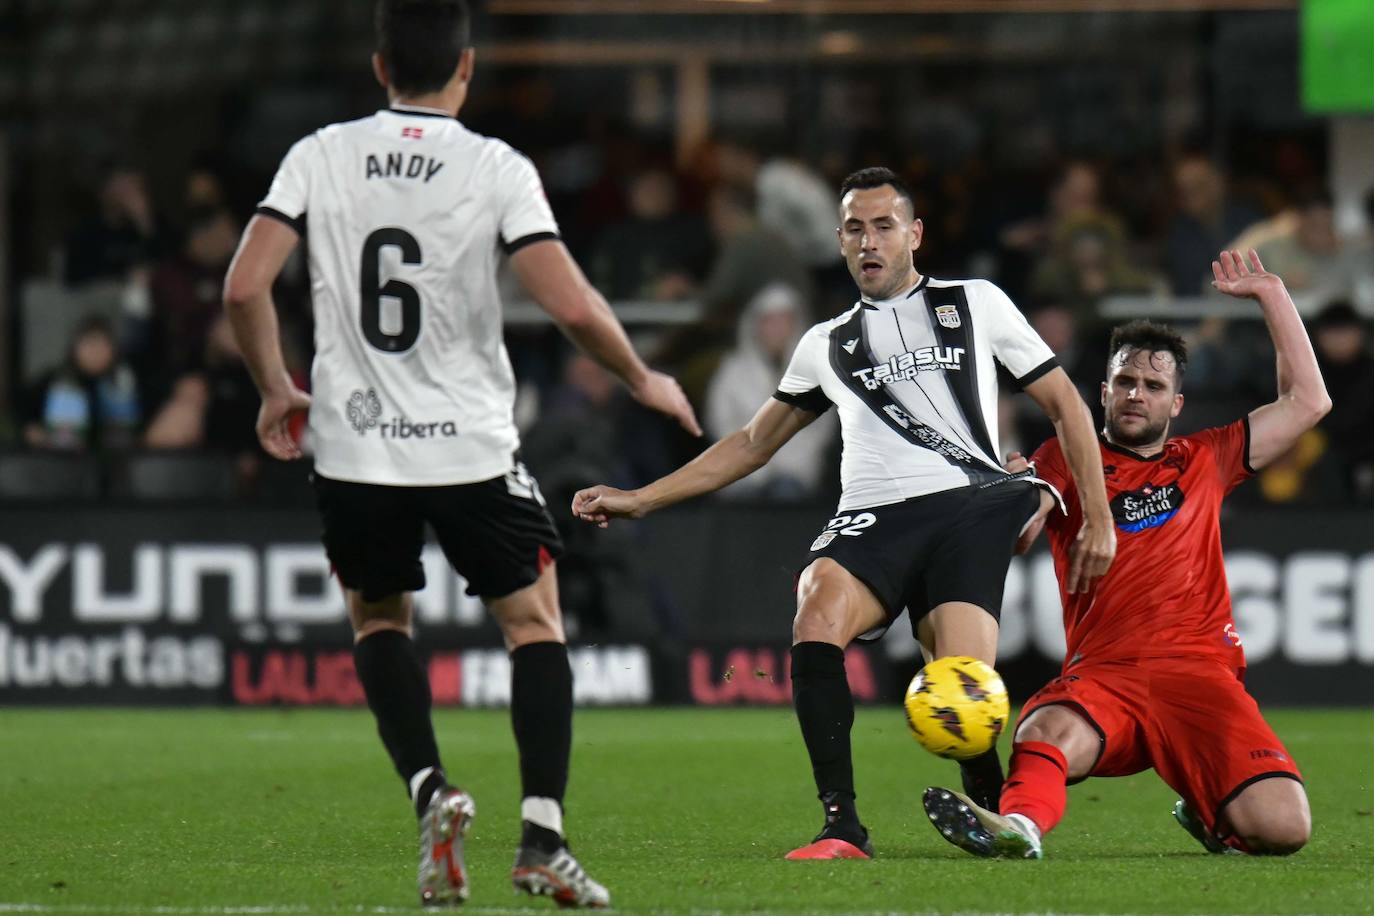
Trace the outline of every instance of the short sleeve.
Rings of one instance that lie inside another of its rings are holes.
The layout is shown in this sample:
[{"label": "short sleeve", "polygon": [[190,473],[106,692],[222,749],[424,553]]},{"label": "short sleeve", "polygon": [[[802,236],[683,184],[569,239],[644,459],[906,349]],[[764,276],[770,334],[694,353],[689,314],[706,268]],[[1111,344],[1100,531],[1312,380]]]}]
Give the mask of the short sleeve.
[{"label": "short sleeve", "polygon": [[256,213],[281,221],[300,233],[304,234],[306,214],[308,209],[310,164],[317,140],[312,135],[301,140],[292,146],[282,161],[265,197],[260,201],[256,209]]},{"label": "short sleeve", "polygon": [[1250,419],[1246,416],[1225,426],[1206,429],[1187,437],[1204,445],[1212,452],[1219,480],[1227,493],[1256,472],[1249,462],[1250,438]]},{"label": "short sleeve", "polygon": [[821,388],[820,369],[824,364],[826,337],[814,328],[805,334],[794,352],[787,369],[773,397],[787,404],[818,414],[825,413],[833,404]]},{"label": "short sleeve", "polygon": [[504,251],[510,254],[533,242],[559,238],[558,227],[537,171],[530,159],[505,146],[500,159],[496,181],[496,190],[500,215],[499,226],[501,244]]},{"label": "short sleeve", "polygon": [[987,334],[994,357],[1011,373],[1018,388],[1023,389],[1059,365],[1054,354],[1004,292],[994,284],[985,282],[977,287],[987,313]]}]

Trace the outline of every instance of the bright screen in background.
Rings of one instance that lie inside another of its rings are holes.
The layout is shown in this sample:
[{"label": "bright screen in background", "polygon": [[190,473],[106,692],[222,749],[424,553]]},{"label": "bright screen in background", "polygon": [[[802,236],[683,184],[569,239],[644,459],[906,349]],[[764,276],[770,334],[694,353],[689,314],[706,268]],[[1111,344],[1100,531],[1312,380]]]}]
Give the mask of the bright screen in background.
[{"label": "bright screen in background", "polygon": [[1304,108],[1310,112],[1374,112],[1374,0],[1302,0],[1302,87]]}]

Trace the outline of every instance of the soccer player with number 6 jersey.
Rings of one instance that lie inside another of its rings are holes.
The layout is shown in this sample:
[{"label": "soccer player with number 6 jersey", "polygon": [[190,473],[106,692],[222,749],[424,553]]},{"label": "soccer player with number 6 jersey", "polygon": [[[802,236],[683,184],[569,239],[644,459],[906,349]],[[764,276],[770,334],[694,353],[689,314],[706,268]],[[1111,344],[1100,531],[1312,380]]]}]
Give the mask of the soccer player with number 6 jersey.
[{"label": "soccer player with number 6 jersey", "polygon": [[[419,893],[426,905],[462,903],[469,891],[462,841],[476,809],[468,794],[448,783],[431,723],[429,683],[411,640],[412,593],[426,584],[420,560],[426,523],[471,593],[481,597],[501,628],[511,660],[511,714],[519,756],[522,833],[511,877],[516,888],[569,906],[606,907],[610,894],[584,872],[563,838],[563,799],[569,771],[573,694],[554,569],[562,545],[536,484],[520,462],[513,416],[514,379],[503,341],[496,271],[503,254],[529,294],[574,342],[622,380],[636,400],[701,434],[691,408],[674,379],[645,368],[610,309],[568,255],[533,164],[503,142],[473,133],[457,120],[474,70],[464,0],[379,0],[373,70],[391,105],[371,116],[322,128],[292,146],[246,232],[225,283],[225,304],[263,402],[256,429],[266,451],[282,460],[302,456],[286,429],[291,413],[308,409],[325,549],[347,596],[357,671],[383,742],[410,795],[420,822]],[[284,368],[270,288],[300,238],[306,238],[316,330],[311,396],[295,388]]]},{"label": "soccer player with number 6 jersey", "polygon": [[[1060,821],[1067,804],[1065,786],[1091,776],[1124,776],[1152,768],[1181,796],[1173,815],[1208,851],[1284,855],[1300,850],[1310,836],[1311,817],[1299,770],[1243,685],[1245,658],[1232,616],[1220,536],[1219,510],[1227,493],[1254,473],[1282,456],[1330,409],[1330,400],[1300,317],[1279,277],[1266,271],[1252,249],[1248,265],[1239,252],[1224,251],[1213,264],[1214,286],[1226,295],[1257,300],[1277,352],[1278,398],[1229,425],[1171,439],[1168,426],[1183,408],[1182,386],[1187,356],[1183,340],[1167,327],[1140,320],[1114,330],[1101,398],[1105,416],[1099,448],[1118,537],[1118,555],[1109,573],[1086,591],[1074,592],[1069,585],[1069,550],[1083,506],[1057,441],[1046,442],[1032,457],[1035,474],[1063,490],[1066,513],[1043,496],[1035,520],[1018,541],[1018,550],[1025,550],[1042,528],[1047,531],[1061,587],[1068,652],[1061,675],[1027,701],[1015,732],[1010,769],[998,810],[948,789],[930,788],[924,795],[925,810],[941,835],[972,854],[989,857],[1040,858],[1043,838]],[[1013,453],[1008,470],[1025,468],[1025,460]]]}]

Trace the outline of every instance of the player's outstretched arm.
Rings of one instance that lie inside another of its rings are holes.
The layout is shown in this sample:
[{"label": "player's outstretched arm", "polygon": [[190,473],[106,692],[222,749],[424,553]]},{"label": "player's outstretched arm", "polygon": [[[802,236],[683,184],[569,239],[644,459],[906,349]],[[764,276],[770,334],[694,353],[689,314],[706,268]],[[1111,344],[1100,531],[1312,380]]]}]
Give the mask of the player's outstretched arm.
[{"label": "player's outstretched arm", "polygon": [[671,376],[648,369],[633,349],[625,332],[604,298],[590,283],[560,240],[548,239],[526,245],[511,255],[511,264],[525,289],[576,345],[623,381],[634,398],[643,405],[672,417],[693,436],[700,436],[702,432],[692,407],[678,384]]},{"label": "player's outstretched arm", "polygon": [[256,430],[264,450],[279,460],[299,459],[302,453],[287,429],[291,414],[310,407],[310,396],[295,386],[287,371],[281,348],[277,317],[271,295],[272,286],[299,238],[295,230],[275,219],[255,215],[248,225],[225,279],[223,301],[244,360],[262,398]]},{"label": "player's outstretched arm", "polygon": [[1239,298],[1250,298],[1258,301],[1276,351],[1277,367],[1277,399],[1251,412],[1248,464],[1255,469],[1262,468],[1287,451],[1303,433],[1312,428],[1331,409],[1331,401],[1303,323],[1280,277],[1265,270],[1255,250],[1250,249],[1248,265],[1239,251],[1223,251],[1212,265],[1214,276],[1213,286],[1223,293]]},{"label": "player's outstretched arm", "polygon": [[1115,531],[1107,498],[1099,451],[1090,412],[1063,369],[1057,367],[1026,387],[1026,391],[1052,421],[1080,497],[1084,522],[1070,551],[1070,563],[1065,585],[1069,593],[1087,591],[1095,580],[1105,574],[1115,556],[1116,544]]},{"label": "player's outstretched arm", "polygon": [[653,511],[699,495],[717,490],[764,466],[777,450],[816,418],[816,414],[770,398],[745,427],[721,439],[686,465],[643,488],[626,491],[603,485],[594,486],[578,491],[573,498],[572,514],[582,520],[605,528],[611,518],[640,518]]}]

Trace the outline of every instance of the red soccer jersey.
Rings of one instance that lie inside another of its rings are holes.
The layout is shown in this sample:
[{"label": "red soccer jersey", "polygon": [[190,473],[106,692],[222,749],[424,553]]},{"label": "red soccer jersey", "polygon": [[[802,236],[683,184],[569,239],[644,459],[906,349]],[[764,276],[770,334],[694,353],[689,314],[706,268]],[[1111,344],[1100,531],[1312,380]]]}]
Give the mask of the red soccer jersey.
[{"label": "red soccer jersey", "polygon": [[1117,555],[1108,572],[1090,592],[1068,595],[1064,588],[1070,548],[1083,522],[1080,500],[1057,439],[1048,440],[1034,455],[1037,475],[1061,489],[1068,515],[1052,509],[1046,525],[1059,585],[1067,638],[1066,669],[1077,662],[1204,655],[1218,659],[1240,671],[1245,663],[1233,620],[1220,536],[1219,507],[1230,490],[1253,473],[1248,464],[1249,422],[1244,418],[1226,426],[1168,439],[1161,453],[1147,458],[1099,439],[1107,491],[1117,531]]}]

